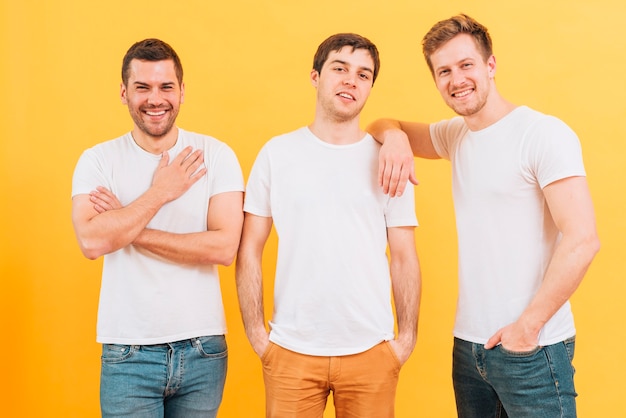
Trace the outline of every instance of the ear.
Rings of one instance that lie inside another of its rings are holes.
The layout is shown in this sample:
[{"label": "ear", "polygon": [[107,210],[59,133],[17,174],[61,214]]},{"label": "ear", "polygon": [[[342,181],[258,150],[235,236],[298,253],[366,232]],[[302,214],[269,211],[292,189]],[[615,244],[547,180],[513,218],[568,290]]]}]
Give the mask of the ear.
[{"label": "ear", "polygon": [[319,78],[319,74],[315,69],[311,70],[310,77],[311,83],[316,89],[318,86]]},{"label": "ear", "polygon": [[181,91],[181,98],[180,102],[181,104],[184,103],[184,98],[185,86],[184,81],[181,85],[180,89]]},{"label": "ear", "polygon": [[489,74],[489,78],[491,79],[495,78],[496,70],[496,59],[494,55],[491,55],[488,60],[487,63]]},{"label": "ear", "polygon": [[126,98],[127,91],[126,87],[123,82],[120,85],[120,96],[122,104],[127,105],[127,96]]}]

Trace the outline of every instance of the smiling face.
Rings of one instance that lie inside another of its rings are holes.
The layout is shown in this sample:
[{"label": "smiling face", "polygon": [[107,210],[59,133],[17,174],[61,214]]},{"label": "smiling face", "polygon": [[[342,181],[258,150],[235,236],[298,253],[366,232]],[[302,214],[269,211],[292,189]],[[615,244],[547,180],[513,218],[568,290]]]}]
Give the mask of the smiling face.
[{"label": "smiling face", "polygon": [[495,74],[495,59],[493,55],[489,56],[486,61],[481,54],[474,39],[469,34],[459,34],[434,51],[430,57],[433,70],[433,75],[437,88],[447,105],[460,115],[466,117],[477,116],[485,106],[492,91],[496,91],[493,85],[493,78]]},{"label": "smiling face", "polygon": [[374,62],[368,50],[364,49],[354,49],[348,45],[337,51],[333,51],[329,53],[328,57],[319,73],[314,69],[311,73],[311,82],[317,89],[317,99],[318,115],[335,122],[346,122],[358,117],[368,98],[373,84]]},{"label": "smiling face", "polygon": [[147,144],[165,137],[172,131],[180,106],[184,99],[184,85],[180,85],[176,73],[173,60],[149,61],[134,59],[130,62],[128,82],[121,85],[121,102],[127,105],[135,126],[132,137],[145,149]]}]

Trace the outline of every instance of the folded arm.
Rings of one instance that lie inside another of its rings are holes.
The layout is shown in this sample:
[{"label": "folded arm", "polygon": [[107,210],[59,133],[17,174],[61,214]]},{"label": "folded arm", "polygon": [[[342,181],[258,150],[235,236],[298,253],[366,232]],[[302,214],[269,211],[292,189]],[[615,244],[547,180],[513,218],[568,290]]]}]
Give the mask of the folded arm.
[{"label": "folded arm", "polygon": [[262,262],[263,251],[272,227],[272,217],[260,217],[246,212],[244,222],[243,230],[236,263],[236,282],[240,309],[246,334],[256,354],[261,358],[269,343],[269,335],[266,328],[263,297]]},{"label": "folded arm", "polygon": [[517,321],[503,328],[490,338],[485,348],[489,349],[501,343],[505,348],[514,351],[528,351],[537,347],[539,332],[545,324],[572,295],[578,287],[600,246],[597,234],[593,206],[585,177],[570,177],[555,182],[545,187],[543,192],[555,223],[562,235],[546,271],[541,287]]},{"label": "folded arm", "polygon": [[396,312],[398,331],[397,339],[391,342],[402,365],[407,361],[416,344],[417,336],[417,329],[421,292],[421,277],[420,268],[415,246],[414,227],[397,227],[388,229],[388,238],[390,253],[390,265],[393,295]]},{"label": "folded arm", "polygon": [[131,244],[142,248],[176,263],[187,264],[211,264],[230,265],[234,260],[240,240],[243,218],[243,192],[225,192],[213,196],[209,202],[207,221],[207,231],[181,234],[152,229],[143,229]]},{"label": "folded arm", "polygon": [[94,205],[94,195],[78,195],[73,198],[72,209],[72,220],[80,248],[86,258],[95,259],[102,255],[113,252],[130,244],[139,234],[164,204],[179,197],[206,173],[206,168],[201,168],[203,161],[203,154],[188,147],[184,150],[169,164],[169,155],[164,153],[154,174],[151,187],[134,201],[124,207],[119,206],[111,210],[102,210]]}]

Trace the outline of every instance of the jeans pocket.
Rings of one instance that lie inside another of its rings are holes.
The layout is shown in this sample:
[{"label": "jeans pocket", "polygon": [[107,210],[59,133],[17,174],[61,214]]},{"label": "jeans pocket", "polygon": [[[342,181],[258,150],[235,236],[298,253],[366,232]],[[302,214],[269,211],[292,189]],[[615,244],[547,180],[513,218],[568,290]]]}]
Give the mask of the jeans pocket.
[{"label": "jeans pocket", "polygon": [[101,359],[102,363],[118,363],[127,360],[132,357],[136,350],[136,346],[129,345],[111,344],[103,344],[102,349],[102,354]]},{"label": "jeans pocket", "polygon": [[571,337],[571,338],[566,339],[563,343],[565,346],[570,362],[573,362],[574,355],[575,349],[575,337]]},{"label": "jeans pocket", "polygon": [[196,339],[196,347],[201,357],[206,358],[215,358],[215,359],[227,357],[228,352],[227,345],[225,338],[222,334],[218,336],[210,336],[200,337]]},{"label": "jeans pocket", "polygon": [[531,357],[538,353],[538,352],[542,350],[542,346],[538,346],[533,349],[529,351],[524,351],[520,352],[516,351],[513,351],[506,349],[501,343],[498,347],[501,352],[502,353],[507,356],[514,357],[522,358],[527,357]]}]

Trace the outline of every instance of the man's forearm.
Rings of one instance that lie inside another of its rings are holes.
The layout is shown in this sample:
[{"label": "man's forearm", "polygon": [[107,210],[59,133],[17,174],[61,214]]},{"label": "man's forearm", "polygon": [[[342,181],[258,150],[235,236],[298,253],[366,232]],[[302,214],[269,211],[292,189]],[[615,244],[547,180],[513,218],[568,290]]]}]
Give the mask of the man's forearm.
[{"label": "man's forearm", "polygon": [[258,348],[267,338],[267,332],[265,326],[265,320],[263,298],[262,271],[260,260],[255,261],[250,259],[240,251],[237,258],[236,269],[236,285],[242,319],[247,337],[253,347],[259,356],[262,354]]},{"label": "man's forearm", "polygon": [[391,261],[390,266],[391,278],[398,330],[397,343],[398,354],[402,362],[406,361],[413,350],[417,339],[417,330],[421,292],[421,276],[418,258],[415,247],[414,227],[401,227],[399,228],[388,228],[388,235]]},{"label": "man's forearm", "polygon": [[367,132],[371,134],[377,142],[383,144],[386,138],[386,134],[391,131],[400,131],[402,130],[400,122],[396,120],[392,119],[379,119],[369,124],[366,128]]},{"label": "man's forearm", "polygon": [[83,252],[88,258],[95,259],[102,255],[116,251],[130,244],[137,237],[159,210],[167,201],[164,196],[153,189],[150,189],[126,207],[122,207],[96,214],[89,219],[84,219],[85,213],[94,211],[88,196],[82,195],[74,198],[73,207],[73,218],[80,247]]},{"label": "man's forearm", "polygon": [[417,333],[417,329],[421,291],[421,284],[419,268],[417,261],[413,263],[405,263],[401,266],[394,268],[392,262],[392,282],[394,299],[398,328],[398,339],[415,342]]},{"label": "man's forearm", "polygon": [[577,238],[564,235],[556,248],[539,290],[521,316],[519,321],[524,323],[538,335],[541,329],[574,293],[581,283],[586,272],[599,248],[599,243],[595,235]]},{"label": "man's forearm", "polygon": [[225,231],[207,231],[195,233],[179,234],[151,229],[144,229],[132,243],[172,262],[191,265],[199,265],[216,264],[228,266],[232,263],[235,257],[239,241],[239,235],[233,232]]}]

